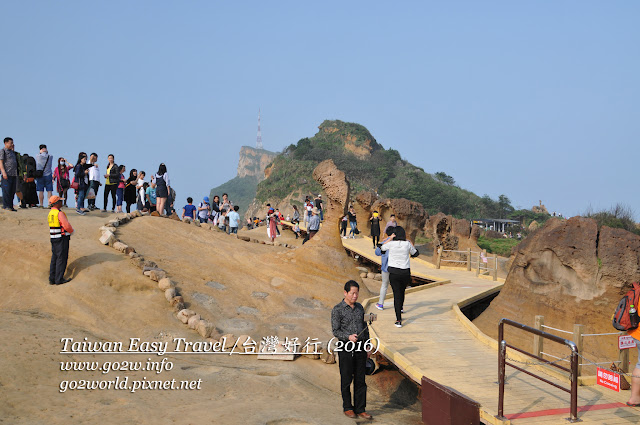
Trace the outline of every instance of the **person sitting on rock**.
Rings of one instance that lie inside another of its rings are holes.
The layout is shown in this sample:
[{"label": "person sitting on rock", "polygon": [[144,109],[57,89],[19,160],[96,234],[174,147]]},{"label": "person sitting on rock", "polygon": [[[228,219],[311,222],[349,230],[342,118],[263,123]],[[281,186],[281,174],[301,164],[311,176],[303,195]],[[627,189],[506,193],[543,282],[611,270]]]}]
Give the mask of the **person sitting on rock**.
[{"label": "person sitting on rock", "polygon": [[195,220],[196,218],[196,208],[193,204],[193,200],[190,196],[187,199],[188,204],[183,207],[182,221],[183,220],[187,217],[191,220]]}]

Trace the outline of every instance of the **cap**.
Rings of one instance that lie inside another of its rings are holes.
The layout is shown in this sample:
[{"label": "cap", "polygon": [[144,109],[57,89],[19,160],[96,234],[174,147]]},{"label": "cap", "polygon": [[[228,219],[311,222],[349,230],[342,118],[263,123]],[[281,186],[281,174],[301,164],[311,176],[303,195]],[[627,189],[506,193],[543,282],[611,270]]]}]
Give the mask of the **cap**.
[{"label": "cap", "polygon": [[317,208],[313,208],[312,210],[313,214],[314,214],[318,215],[319,213],[319,209]]},{"label": "cap", "polygon": [[202,199],[206,202],[209,203],[210,201],[209,202],[209,198],[210,197],[206,196]]},{"label": "cap", "polygon": [[53,205],[64,200],[65,199],[58,196],[54,195],[49,198],[49,205]]},{"label": "cap", "polygon": [[321,198],[321,194],[319,194],[318,197]]}]

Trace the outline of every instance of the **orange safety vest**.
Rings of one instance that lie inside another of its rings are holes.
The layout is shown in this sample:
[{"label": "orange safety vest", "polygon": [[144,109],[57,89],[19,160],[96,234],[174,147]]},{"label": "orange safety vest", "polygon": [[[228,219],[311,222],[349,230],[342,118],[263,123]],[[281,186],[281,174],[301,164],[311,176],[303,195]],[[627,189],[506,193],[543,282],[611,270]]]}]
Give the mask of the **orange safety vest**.
[{"label": "orange safety vest", "polygon": [[59,215],[60,211],[56,208],[52,208],[48,215],[48,222],[50,229],[50,238],[53,240],[61,238],[65,233],[65,232],[60,223],[59,219]]}]

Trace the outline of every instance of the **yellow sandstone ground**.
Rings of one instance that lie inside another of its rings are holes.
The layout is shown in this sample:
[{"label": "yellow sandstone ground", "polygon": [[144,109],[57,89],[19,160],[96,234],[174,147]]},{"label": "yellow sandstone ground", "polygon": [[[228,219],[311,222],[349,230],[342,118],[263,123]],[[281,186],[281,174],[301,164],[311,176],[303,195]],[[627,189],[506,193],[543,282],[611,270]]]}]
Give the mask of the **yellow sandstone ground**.
[{"label": "yellow sandstone ground", "polygon": [[[162,360],[159,356],[123,354],[109,355],[60,354],[62,338],[128,342],[130,337],[148,341],[169,341],[178,336],[194,342],[204,339],[177,320],[162,292],[124,255],[98,242],[98,228],[115,215],[95,211],[82,218],[67,210],[76,234],[72,237],[67,277],[74,277],[70,283],[58,287],[48,285],[50,249],[45,209],[0,212],[0,323],[0,400],[0,423],[14,424],[99,423],[138,424],[165,423],[196,424],[210,423],[277,424],[348,424],[354,422],[342,415],[338,367],[303,357],[292,362],[257,360],[255,356],[172,354],[166,356],[174,368],[158,375],[153,372],[61,372],[60,361],[131,361]],[[117,237],[163,268],[176,283],[188,306],[216,325],[215,334],[251,335],[256,341],[268,335],[330,339],[330,308],[341,299],[343,280],[333,278],[324,270],[309,269],[303,258],[314,254],[313,247],[295,249],[245,242],[225,234],[162,218],[142,217],[118,228]],[[368,410],[376,416],[376,423],[421,423],[417,392],[396,372],[384,370],[368,378]],[[111,380],[128,375],[130,380],[202,380],[201,389],[192,391],[150,390],[136,392],[105,390],[59,392],[61,380]],[[265,228],[242,233],[267,240]],[[286,231],[278,241],[298,245]],[[337,269],[338,277],[348,272]]]}]

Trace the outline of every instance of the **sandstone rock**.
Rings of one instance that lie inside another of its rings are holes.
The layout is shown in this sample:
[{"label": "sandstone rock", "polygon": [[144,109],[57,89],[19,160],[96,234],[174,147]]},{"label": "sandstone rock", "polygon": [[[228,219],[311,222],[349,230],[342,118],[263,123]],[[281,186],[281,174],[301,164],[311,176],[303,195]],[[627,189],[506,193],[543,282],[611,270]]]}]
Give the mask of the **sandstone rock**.
[{"label": "sandstone rock", "polygon": [[135,258],[140,257],[140,254],[139,254],[134,251],[130,252],[129,253],[130,258]]},{"label": "sandstone rock", "polygon": [[322,354],[320,356],[320,360],[327,364],[332,364],[336,363],[335,356],[333,352],[329,354],[328,350],[323,350]]},{"label": "sandstone rock", "polygon": [[149,260],[145,260],[143,264],[144,267],[148,267],[152,269],[158,268],[157,264],[154,262]]},{"label": "sandstone rock", "polygon": [[177,213],[174,211],[169,218],[176,221],[181,221],[181,220]]},{"label": "sandstone rock", "polygon": [[234,345],[236,341],[236,340],[233,334],[225,334],[220,338],[219,342],[223,343],[222,344],[222,348],[227,350],[231,349]]},{"label": "sandstone rock", "polygon": [[238,237],[237,238],[244,241],[248,242],[252,240],[247,236],[238,235]]},{"label": "sandstone rock", "polygon": [[361,278],[365,278],[367,277],[367,273],[363,273],[365,272],[361,273],[360,272],[360,276]]},{"label": "sandstone rock", "polygon": [[124,253],[128,247],[127,245],[121,242],[116,242],[114,243],[113,243],[112,247],[118,251],[122,252]]},{"label": "sandstone rock", "polygon": [[131,262],[133,265],[142,269],[144,266],[145,261],[144,257],[140,256],[135,257],[131,258]]},{"label": "sandstone rock", "polygon": [[152,280],[158,282],[162,279],[166,277],[166,272],[160,269],[152,269],[154,270],[145,271],[144,274],[150,278]]},{"label": "sandstone rock", "polygon": [[184,309],[179,311],[177,315],[178,319],[182,321],[185,324],[187,324],[190,317],[194,316],[196,314],[193,310],[185,309]]},{"label": "sandstone rock", "polygon": [[113,243],[117,241],[117,240],[112,232],[108,231],[104,231],[101,237],[100,238],[100,242],[104,245],[113,245]]},{"label": "sandstone rock", "polygon": [[158,281],[158,285],[159,289],[165,291],[170,288],[173,287],[175,287],[175,282],[174,282],[168,278],[164,277],[166,278],[163,278]]},{"label": "sandstone rock", "polygon": [[355,268],[361,272],[368,273],[369,271],[369,269],[365,267],[359,266]]},{"label": "sandstone rock", "polygon": [[167,301],[171,302],[172,299],[177,296],[177,292],[175,288],[172,287],[165,290],[165,297],[167,300]]},{"label": "sandstone rock", "polygon": [[366,274],[366,277],[369,279],[374,279],[375,275],[374,273],[370,272]]},{"label": "sandstone rock", "polygon": [[[186,308],[183,302],[179,302],[172,306],[173,308],[173,309],[176,313]],[[178,298],[177,296],[176,298]]]},{"label": "sandstone rock", "polygon": [[108,221],[107,226],[116,227],[118,227],[120,224],[120,220],[116,219],[111,219],[113,220]]},{"label": "sandstone rock", "polygon": [[160,217],[160,214],[156,211],[154,211],[150,213],[150,216],[156,217]]},{"label": "sandstone rock", "polygon": [[133,253],[135,253],[135,249],[133,247],[129,246],[127,246],[124,251],[125,254],[129,255]]},{"label": "sandstone rock", "polygon": [[98,229],[102,232],[109,231],[115,234],[116,230],[116,228],[111,226],[102,226]]},{"label": "sandstone rock", "polygon": [[212,332],[215,328],[214,324],[208,321],[204,320],[200,320],[196,327],[197,332],[204,338],[208,338],[211,336]]},{"label": "sandstone rock", "polygon": [[[523,240],[516,248],[514,259],[503,289],[481,316],[475,320],[487,335],[496,335],[498,319],[505,316],[532,327],[535,315],[543,315],[546,325],[570,331],[575,323],[585,325],[585,333],[601,333],[612,332],[611,316],[622,295],[630,288],[632,282],[640,280],[640,236],[621,229],[614,229],[604,226],[599,229],[595,220],[579,217],[574,217],[568,220],[549,219],[543,227]],[[617,357],[617,345],[606,343],[597,337],[585,338],[583,352],[588,353],[592,361],[601,361]],[[530,343],[525,337],[514,333],[514,345]]]},{"label": "sandstone rock", "polygon": [[199,220],[193,220],[192,223],[194,225],[197,227],[201,227],[201,224]]},{"label": "sandstone rock", "polygon": [[528,229],[531,232],[536,230],[540,227],[539,223],[535,220],[534,220],[529,224]]},{"label": "sandstone rock", "polygon": [[358,227],[365,236],[370,234],[371,223],[368,220],[374,211],[378,211],[381,220],[380,225],[381,232],[384,232],[385,225],[390,218],[390,214],[395,214],[398,224],[404,228],[407,235],[407,239],[414,241],[418,232],[422,230],[428,217],[428,215],[420,203],[403,199],[378,199],[376,195],[372,193],[362,192],[356,198],[356,202],[354,206],[359,222]]},{"label": "sandstone rock", "polygon": [[253,341],[249,335],[242,335],[237,338],[236,343],[236,348],[233,352],[248,353],[252,352],[257,353],[257,343],[253,345]]},{"label": "sandstone rock", "polygon": [[[184,304],[184,300],[182,296],[178,295],[169,300],[172,307],[175,307],[180,304]],[[181,308],[180,310],[182,310]]]},{"label": "sandstone rock", "polygon": [[378,273],[377,272],[374,276],[374,280],[379,281],[383,280],[382,279],[382,274]]},{"label": "sandstone rock", "polygon": [[130,213],[126,213],[125,216],[124,216],[127,221],[130,221],[132,218],[132,214]]},{"label": "sandstone rock", "polygon": [[[475,252],[482,251],[477,244],[477,239],[479,235],[479,229],[477,226],[471,227],[469,221],[455,218],[451,216],[447,216],[442,213],[438,214],[429,218],[425,227],[425,235],[433,239],[433,244],[436,250],[441,247],[444,250],[464,251],[470,249]],[[466,254],[461,253],[443,252],[442,258],[449,260],[465,261],[467,257]],[[454,263],[448,262],[446,266],[453,266],[466,267],[466,263]]]},{"label": "sandstone rock", "polygon": [[198,314],[192,315],[194,316],[189,317],[187,324],[190,329],[196,329],[201,319],[201,316]]},{"label": "sandstone rock", "polygon": [[141,212],[138,210],[136,210],[132,212],[131,215],[132,218],[141,217]]}]

